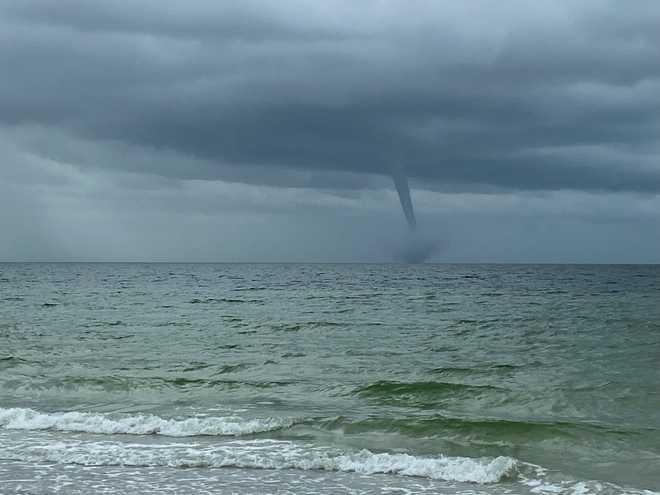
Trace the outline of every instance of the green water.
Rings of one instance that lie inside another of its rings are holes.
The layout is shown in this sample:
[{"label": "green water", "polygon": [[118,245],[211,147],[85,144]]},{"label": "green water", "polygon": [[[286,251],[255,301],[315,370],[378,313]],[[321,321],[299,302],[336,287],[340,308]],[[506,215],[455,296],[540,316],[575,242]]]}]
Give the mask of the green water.
[{"label": "green water", "polygon": [[660,490],[660,266],[400,265],[0,264],[0,492],[49,493],[58,486],[66,493],[204,492],[287,493],[616,493]]}]

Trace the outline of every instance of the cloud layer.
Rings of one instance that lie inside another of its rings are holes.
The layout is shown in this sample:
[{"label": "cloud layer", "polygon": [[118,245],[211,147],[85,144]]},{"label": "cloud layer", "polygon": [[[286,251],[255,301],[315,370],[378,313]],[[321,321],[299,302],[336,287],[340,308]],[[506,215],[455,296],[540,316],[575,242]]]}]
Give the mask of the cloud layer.
[{"label": "cloud layer", "polygon": [[[608,202],[623,207],[614,219],[605,211],[587,213],[601,217],[601,224],[626,216],[643,222],[658,221],[657,199],[660,185],[660,3],[648,0],[625,6],[613,1],[489,1],[335,1],[313,3],[287,0],[241,2],[138,0],[132,2],[72,0],[51,1],[5,0],[0,6],[0,129],[4,138],[0,151],[8,203],[10,183],[41,183],[45,190],[66,197],[82,190],[80,184],[66,193],[54,170],[70,167],[79,175],[112,184],[115,197],[137,189],[147,200],[150,191],[178,190],[169,203],[179,214],[197,202],[184,194],[185,187],[217,187],[233,206],[221,209],[250,211],[248,190],[278,202],[296,219],[301,209],[299,201],[337,212],[350,201],[356,215],[375,214],[374,197],[396,201],[388,175],[393,166],[405,166],[424,216],[426,190],[437,207],[457,198],[488,198],[495,210],[512,198],[538,197],[539,216],[553,210],[551,198],[572,204],[592,198],[588,207],[566,213],[582,219],[588,210]],[[27,180],[24,159],[42,164]],[[438,229],[450,235],[451,219]],[[641,201],[647,216],[634,216]],[[139,186],[125,184],[128,177],[139,178]],[[26,189],[11,195],[25,202]]]}]

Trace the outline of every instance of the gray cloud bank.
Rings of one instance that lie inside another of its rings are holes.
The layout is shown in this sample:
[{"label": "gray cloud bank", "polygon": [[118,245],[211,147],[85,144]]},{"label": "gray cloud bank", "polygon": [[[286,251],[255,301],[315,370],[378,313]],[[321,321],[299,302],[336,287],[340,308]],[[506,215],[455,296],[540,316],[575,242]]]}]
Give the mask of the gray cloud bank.
[{"label": "gray cloud bank", "polygon": [[[129,2],[74,0],[47,1],[5,0],[0,5],[0,129],[15,151],[96,173],[142,174],[151,181],[222,181],[274,188],[333,190],[341,198],[384,187],[383,177],[402,161],[414,188],[444,194],[550,194],[570,190],[576,194],[647,195],[655,202],[660,186],[660,3],[650,0],[624,4],[612,1],[420,1],[243,1],[239,2],[143,0]],[[3,155],[6,171],[18,162]]]}]

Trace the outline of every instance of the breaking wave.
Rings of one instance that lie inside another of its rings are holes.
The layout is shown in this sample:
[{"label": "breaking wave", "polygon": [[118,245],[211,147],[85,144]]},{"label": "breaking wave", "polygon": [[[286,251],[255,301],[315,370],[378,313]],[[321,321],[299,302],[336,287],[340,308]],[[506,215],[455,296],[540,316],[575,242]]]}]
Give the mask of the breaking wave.
[{"label": "breaking wave", "polygon": [[290,442],[270,440],[232,441],[220,446],[203,447],[196,444],[173,444],[162,446],[127,444],[116,442],[83,442],[71,441],[0,449],[2,457],[25,461],[37,462],[41,461],[96,466],[117,465],[139,467],[163,466],[177,468],[216,468],[229,467],[259,469],[288,469],[351,472],[363,474],[388,474],[421,477],[437,480],[489,484],[515,477],[518,461],[509,457],[485,458],[478,459],[458,457],[445,457],[425,458],[404,454],[373,453],[367,450],[351,453],[345,453],[301,446]]},{"label": "breaking wave", "polygon": [[28,408],[14,408],[4,409],[0,408],[0,427],[19,430],[52,430],[101,434],[159,435],[179,437],[210,435],[223,436],[238,436],[276,430],[289,427],[294,424],[294,420],[286,418],[262,418],[246,419],[234,416],[220,417],[195,417],[183,419],[165,419],[154,415],[114,416],[102,414],[75,412],[42,413]]}]

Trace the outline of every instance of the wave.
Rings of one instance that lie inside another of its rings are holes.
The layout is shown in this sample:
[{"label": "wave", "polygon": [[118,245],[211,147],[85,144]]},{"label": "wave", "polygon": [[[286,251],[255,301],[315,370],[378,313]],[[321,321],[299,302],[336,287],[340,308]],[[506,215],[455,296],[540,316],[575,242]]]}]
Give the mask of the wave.
[{"label": "wave", "polygon": [[265,301],[258,299],[250,299],[228,298],[209,298],[203,299],[195,298],[189,301],[190,304],[200,304],[223,303],[235,304],[238,303],[262,303]]},{"label": "wave", "polygon": [[427,478],[437,480],[489,484],[515,478],[519,462],[510,457],[484,458],[447,457],[418,457],[407,454],[373,453],[365,449],[352,454],[307,447],[284,441],[263,440],[246,442],[233,442],[223,445],[206,447],[194,444],[172,444],[164,446],[129,444],[114,442],[57,442],[48,444],[0,448],[0,456],[14,460],[38,462],[53,462],[94,466],[109,466],[116,465],[138,467],[163,466],[177,468],[221,468],[228,467],[258,469],[288,469],[351,472],[362,474],[387,474]]},{"label": "wave", "polygon": [[357,434],[375,432],[399,433],[411,437],[421,437],[460,438],[464,441],[476,442],[482,445],[495,444],[501,446],[508,444],[517,445],[527,442],[536,442],[548,439],[570,438],[599,438],[604,434],[644,436],[646,430],[600,423],[586,422],[551,421],[532,421],[479,418],[465,418],[437,415],[421,418],[397,417],[399,418],[375,417],[356,421],[344,416],[322,419],[317,423],[320,428],[330,431],[339,431],[345,434]]},{"label": "wave", "polygon": [[435,368],[431,370],[431,373],[443,375],[455,375],[459,376],[468,375],[474,375],[493,374],[497,375],[502,374],[509,374],[525,367],[524,365],[500,364],[493,364],[491,365],[464,367],[458,366],[454,366]]},{"label": "wave", "polygon": [[[41,379],[33,378],[29,381],[19,382],[15,381],[11,385],[14,390],[33,391],[43,392],[48,391],[73,390],[84,389],[104,392],[173,389],[185,390],[198,389],[217,389],[232,390],[241,388],[266,389],[291,385],[292,381],[257,381],[233,379],[221,379],[174,377],[169,378],[163,377],[109,376],[88,377],[82,376],[65,376],[56,378]],[[231,366],[218,369],[217,375],[228,374],[242,369],[235,366],[232,370]],[[6,383],[4,387],[10,387]]]},{"label": "wave", "polygon": [[20,365],[30,361],[14,356],[10,355],[8,356],[0,357],[0,367],[8,368]]},{"label": "wave", "polygon": [[475,398],[487,393],[501,391],[501,388],[485,385],[469,385],[456,383],[432,381],[414,382],[379,381],[356,389],[352,393],[361,397],[386,403],[403,403],[408,406],[417,406],[425,404],[433,404],[441,400],[461,398]]},{"label": "wave", "polygon": [[474,391],[478,392],[486,390],[502,390],[497,387],[482,385],[469,385],[457,383],[429,381],[419,382],[379,381],[359,388],[355,391],[361,395],[380,395],[397,394],[401,393],[405,394],[419,392],[444,393],[451,393],[465,391]]},{"label": "wave", "polygon": [[101,414],[78,412],[65,412],[43,413],[27,408],[0,408],[0,427],[7,429],[24,430],[52,430],[101,434],[160,435],[178,437],[210,435],[223,436],[238,436],[282,429],[292,426],[296,421],[288,418],[259,418],[247,419],[233,416],[221,417],[197,417],[182,419],[165,419],[154,415],[116,416]]},{"label": "wave", "polygon": [[[129,442],[125,436],[102,441],[92,441],[77,436],[57,441],[47,433],[35,433],[31,436],[3,437],[0,446],[0,459],[30,462],[49,462],[87,466],[165,467],[172,468],[228,468],[352,472],[364,475],[380,474],[426,478],[439,481],[490,484],[506,482],[506,487],[524,486],[523,491],[542,495],[611,494],[660,495],[651,491],[622,488],[606,482],[571,480],[556,472],[506,456],[474,458],[444,455],[423,457],[402,453],[376,453],[366,450],[347,452],[335,448],[275,439],[222,439],[172,440],[167,443],[148,441],[139,437]],[[150,434],[184,437],[204,435],[239,435],[282,428],[294,424],[293,420],[280,418],[244,419],[233,417],[204,417],[179,420],[148,416],[112,417],[106,414],[70,412],[62,413],[40,413],[31,409],[0,409],[0,428],[24,430],[57,430],[88,433],[145,435]]]}]

